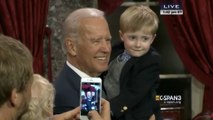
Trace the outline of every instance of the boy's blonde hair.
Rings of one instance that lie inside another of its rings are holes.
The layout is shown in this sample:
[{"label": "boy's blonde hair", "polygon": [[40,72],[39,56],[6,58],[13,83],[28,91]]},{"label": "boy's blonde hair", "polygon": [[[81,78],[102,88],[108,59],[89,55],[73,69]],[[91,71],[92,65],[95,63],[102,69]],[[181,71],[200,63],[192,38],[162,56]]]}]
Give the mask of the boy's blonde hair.
[{"label": "boy's blonde hair", "polygon": [[34,74],[34,80],[32,86],[32,91],[31,89],[32,97],[29,105],[29,109],[28,112],[24,114],[21,120],[47,120],[48,117],[53,114],[53,102],[54,98],[55,90],[52,84],[46,79],[40,75],[38,74]]},{"label": "boy's blonde hair", "polygon": [[158,25],[159,21],[158,17],[149,7],[142,5],[135,5],[126,9],[122,14],[120,18],[120,28],[121,32],[125,33],[126,32],[134,32],[140,30],[144,31],[146,33],[156,34],[157,28],[158,30]]}]

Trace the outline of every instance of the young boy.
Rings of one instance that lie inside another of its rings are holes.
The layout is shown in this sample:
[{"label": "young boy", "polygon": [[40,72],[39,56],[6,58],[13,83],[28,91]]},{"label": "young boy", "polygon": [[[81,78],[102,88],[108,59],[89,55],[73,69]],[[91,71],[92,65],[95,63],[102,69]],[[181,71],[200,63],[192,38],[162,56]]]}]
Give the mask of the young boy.
[{"label": "young boy", "polygon": [[[107,99],[110,101],[110,105],[113,119],[126,120],[145,120],[154,119],[158,120],[161,119],[159,106],[155,100],[155,91],[158,86],[160,67],[160,56],[151,46],[156,36],[156,32],[158,28],[159,19],[155,13],[148,7],[141,5],[137,5],[127,8],[123,13],[120,18],[120,29],[119,31],[121,40],[123,41],[122,45],[114,47],[112,53],[111,57],[112,61],[110,63],[108,71],[104,79],[104,87],[106,94]],[[118,50],[119,47],[123,47],[125,48],[119,51]]]}]

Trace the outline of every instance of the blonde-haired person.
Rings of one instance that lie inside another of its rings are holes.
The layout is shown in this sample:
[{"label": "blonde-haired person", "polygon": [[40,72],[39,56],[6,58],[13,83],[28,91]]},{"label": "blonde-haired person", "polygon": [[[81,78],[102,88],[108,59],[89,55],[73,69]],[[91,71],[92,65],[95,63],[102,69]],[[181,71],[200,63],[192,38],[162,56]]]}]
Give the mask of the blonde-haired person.
[{"label": "blonde-haired person", "polygon": [[40,75],[38,74],[34,74],[33,77],[34,79],[31,90],[31,100],[29,105],[29,109],[27,113],[26,114],[22,116],[22,120],[46,120],[53,115],[53,103],[55,90],[52,84],[46,79]]},{"label": "blonde-haired person", "polygon": [[156,36],[158,25],[159,20],[157,15],[148,7],[143,5],[134,5],[126,9],[122,14],[120,18],[120,28],[119,32],[122,43],[116,46],[112,46],[112,53],[108,71],[105,77],[104,85],[106,92],[107,99],[109,100],[112,113],[113,116],[113,120],[143,120],[154,119],[161,120],[160,109],[159,104],[155,100],[155,92],[158,86],[159,77],[160,69],[160,56],[156,50],[151,46]]},{"label": "blonde-haired person", "polygon": [[55,115],[53,115],[54,99],[55,92],[55,88],[53,86],[47,79],[42,76],[38,74],[34,74],[33,77],[33,81],[31,89],[31,99],[29,105],[28,111],[23,115],[22,114],[21,120],[67,120],[67,119],[71,120],[75,120],[79,119],[80,108],[77,108],[71,111],[66,112],[61,114]]},{"label": "blonde-haired person", "polygon": [[[33,81],[31,89],[31,100],[29,104],[29,107],[28,112],[27,112],[22,116],[21,120],[67,120],[65,119],[71,120],[75,120],[79,119],[80,108],[78,106],[77,108],[67,112],[56,115],[53,115],[53,104],[55,92],[55,90],[53,86],[47,79],[42,76],[38,74],[34,74],[33,77],[34,80]],[[89,112],[88,116],[94,120],[110,120],[110,110],[108,101],[107,101],[103,99],[102,101],[103,111],[100,115],[95,111],[93,111]]]}]

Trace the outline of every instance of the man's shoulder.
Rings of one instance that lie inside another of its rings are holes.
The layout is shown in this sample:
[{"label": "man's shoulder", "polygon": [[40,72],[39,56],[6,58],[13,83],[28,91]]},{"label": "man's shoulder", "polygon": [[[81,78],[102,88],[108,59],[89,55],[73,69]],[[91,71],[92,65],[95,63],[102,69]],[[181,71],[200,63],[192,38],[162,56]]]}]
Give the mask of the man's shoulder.
[{"label": "man's shoulder", "polygon": [[80,76],[72,70],[69,66],[65,64],[63,68],[62,69],[59,74],[54,81],[53,84],[65,84],[69,82],[70,83],[80,81]]}]

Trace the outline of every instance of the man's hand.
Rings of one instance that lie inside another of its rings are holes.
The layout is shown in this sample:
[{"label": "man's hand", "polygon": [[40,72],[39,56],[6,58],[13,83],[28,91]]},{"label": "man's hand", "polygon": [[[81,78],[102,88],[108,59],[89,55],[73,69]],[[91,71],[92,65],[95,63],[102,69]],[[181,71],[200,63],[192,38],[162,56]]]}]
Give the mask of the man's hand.
[{"label": "man's hand", "polygon": [[80,120],[80,107],[78,107],[74,109],[66,112],[64,113],[58,114],[53,116],[52,120]]},{"label": "man's hand", "polygon": [[90,119],[91,120],[111,120],[110,111],[110,105],[108,101],[102,98],[101,101],[101,111],[100,116],[98,112],[94,110],[89,112],[88,115],[88,116]]}]

